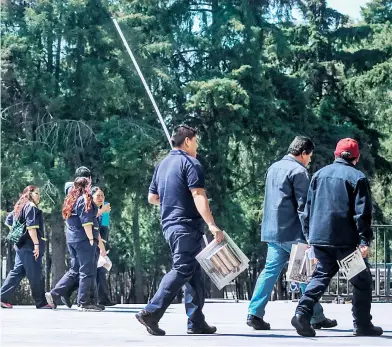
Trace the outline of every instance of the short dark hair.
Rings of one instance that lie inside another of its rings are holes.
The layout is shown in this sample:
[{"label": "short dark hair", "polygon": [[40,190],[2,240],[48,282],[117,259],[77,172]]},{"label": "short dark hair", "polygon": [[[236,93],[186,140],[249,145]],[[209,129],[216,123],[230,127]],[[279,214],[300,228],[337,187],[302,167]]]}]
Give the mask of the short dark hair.
[{"label": "short dark hair", "polygon": [[171,142],[173,147],[178,147],[182,145],[187,137],[190,139],[194,138],[197,134],[197,130],[187,125],[182,124],[175,127],[171,138]]},{"label": "short dark hair", "polygon": [[345,151],[340,154],[340,158],[341,158],[350,163],[354,162],[357,158],[357,157],[352,158],[352,156],[351,158],[352,153],[347,151]]},{"label": "short dark hair", "polygon": [[92,176],[91,172],[87,167],[83,166],[77,168],[75,172],[75,179],[81,177],[90,178]]},{"label": "short dark hair", "polygon": [[313,142],[308,137],[302,136],[296,136],[290,145],[287,153],[295,156],[299,156],[300,155],[304,152],[307,154],[309,154],[313,152],[315,147]]}]

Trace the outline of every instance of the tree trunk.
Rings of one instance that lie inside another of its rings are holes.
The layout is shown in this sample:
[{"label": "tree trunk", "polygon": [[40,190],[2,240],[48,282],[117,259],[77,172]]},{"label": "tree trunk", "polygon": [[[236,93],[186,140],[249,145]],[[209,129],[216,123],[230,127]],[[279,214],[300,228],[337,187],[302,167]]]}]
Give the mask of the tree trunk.
[{"label": "tree trunk", "polygon": [[143,286],[142,265],[141,258],[140,239],[139,216],[139,201],[137,197],[134,200],[132,220],[132,233],[134,248],[135,272],[135,297],[136,303],[144,303]]},{"label": "tree trunk", "polygon": [[6,257],[7,255],[6,269],[7,275],[12,270],[14,265],[13,260],[13,248],[11,243],[9,242],[7,242],[7,248]]},{"label": "tree trunk", "polygon": [[54,287],[57,282],[59,281],[66,271],[66,243],[65,234],[64,223],[61,216],[59,212],[54,212],[51,216],[51,229],[52,233],[51,237],[52,271],[52,283],[51,287]]},{"label": "tree trunk", "polygon": [[[61,45],[62,39],[61,34],[59,34],[57,40],[56,58],[55,65],[55,95],[56,97],[59,95],[60,89],[59,82],[60,72],[61,52]],[[61,15],[60,18],[61,20]]]}]

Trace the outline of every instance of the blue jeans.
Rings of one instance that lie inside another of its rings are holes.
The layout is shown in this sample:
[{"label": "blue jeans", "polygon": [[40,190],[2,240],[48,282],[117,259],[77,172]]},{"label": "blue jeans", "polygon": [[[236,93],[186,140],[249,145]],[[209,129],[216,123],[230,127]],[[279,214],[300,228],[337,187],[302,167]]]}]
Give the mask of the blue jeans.
[{"label": "blue jeans", "polygon": [[[273,288],[279,277],[281,271],[289,260],[292,245],[298,242],[286,242],[284,243],[268,243],[268,250],[266,262],[264,269],[258,278],[248,310],[248,314],[263,318],[265,313],[265,308],[270,298]],[[311,321],[312,324],[318,323],[324,320],[325,318],[321,304],[316,303]],[[300,286],[301,292],[304,294],[307,284],[301,282]]]}]

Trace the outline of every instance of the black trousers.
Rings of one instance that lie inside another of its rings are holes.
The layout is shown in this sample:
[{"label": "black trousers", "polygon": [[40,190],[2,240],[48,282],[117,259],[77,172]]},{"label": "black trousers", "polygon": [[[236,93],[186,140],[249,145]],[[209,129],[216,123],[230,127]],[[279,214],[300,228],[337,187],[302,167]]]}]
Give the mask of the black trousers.
[{"label": "black trousers", "polygon": [[71,255],[71,267],[67,273],[65,274],[51,291],[51,294],[56,302],[59,302],[61,296],[69,296],[69,293],[75,288],[79,287],[78,296],[78,303],[83,304],[93,304],[92,293],[94,293],[96,276],[96,266],[97,260],[96,256],[97,242],[94,242],[92,247],[87,239],[83,241],[74,243],[68,243],[68,247]]},{"label": "black trousers", "polygon": [[197,261],[195,257],[202,249],[202,233],[189,228],[189,229],[184,228],[183,230],[169,230],[165,236],[170,246],[173,259],[172,269],[162,279],[158,290],[150,302],[146,305],[145,310],[153,314],[159,321],[180,290],[184,285],[185,303],[185,307],[188,318],[188,328],[194,328],[202,326],[205,321],[202,311],[204,304],[205,298],[204,279],[200,264]]},{"label": "black trousers", "polygon": [[106,304],[111,303],[110,292],[106,275],[108,272],[104,267],[101,267],[97,268],[97,276],[96,281],[97,285],[98,297],[98,303],[102,304]]},{"label": "black trousers", "polygon": [[42,266],[43,250],[40,250],[40,255],[36,260],[34,259],[33,250],[25,247],[20,248],[16,248],[16,252],[14,268],[9,273],[0,291],[1,298],[2,302],[9,302],[10,298],[15,291],[17,287],[24,277],[27,276],[31,289],[32,294],[37,308],[40,308],[48,304],[45,298],[44,278],[42,271]]},{"label": "black trousers", "polygon": [[[314,246],[315,256],[318,260],[317,266],[311,280],[296,309],[296,313],[304,316],[310,321],[313,311],[314,306],[322,296],[327,288],[333,276],[338,272],[339,268],[337,260],[341,260],[353,252],[356,248],[342,248]],[[352,311],[354,322],[354,326],[366,327],[370,324],[372,317],[370,313],[372,297],[372,277],[367,263],[367,268],[350,280],[353,286]]]},{"label": "black trousers", "polygon": [[[91,303],[95,304],[97,303],[102,304],[106,304],[111,303],[110,292],[106,276],[107,271],[104,267],[97,268],[98,259],[100,254],[99,248],[97,246],[94,261],[94,268],[96,269],[95,276],[94,287],[92,288],[91,299]],[[67,275],[62,278],[51,292],[57,304],[60,304],[60,295],[68,298],[71,297],[72,293],[79,288],[79,276],[71,276]],[[71,264],[76,260],[71,257]]]}]

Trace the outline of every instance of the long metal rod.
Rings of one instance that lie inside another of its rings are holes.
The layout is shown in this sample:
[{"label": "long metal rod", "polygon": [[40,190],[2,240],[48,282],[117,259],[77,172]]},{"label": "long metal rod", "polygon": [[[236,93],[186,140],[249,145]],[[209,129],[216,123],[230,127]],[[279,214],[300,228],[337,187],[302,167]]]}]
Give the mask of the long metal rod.
[{"label": "long metal rod", "polygon": [[381,229],[384,231],[384,265],[384,293],[386,297],[387,295],[387,278],[386,263],[387,245],[386,233],[386,229],[385,228]]},{"label": "long metal rod", "polygon": [[121,38],[130,57],[143,84],[149,97],[158,116],[160,122],[166,135],[168,141],[171,148],[172,148],[172,146],[170,136],[168,130],[166,126],[159,110],[151,92],[146,82],[137,62],[126,40],[118,23],[115,18],[112,18],[115,26]]}]

